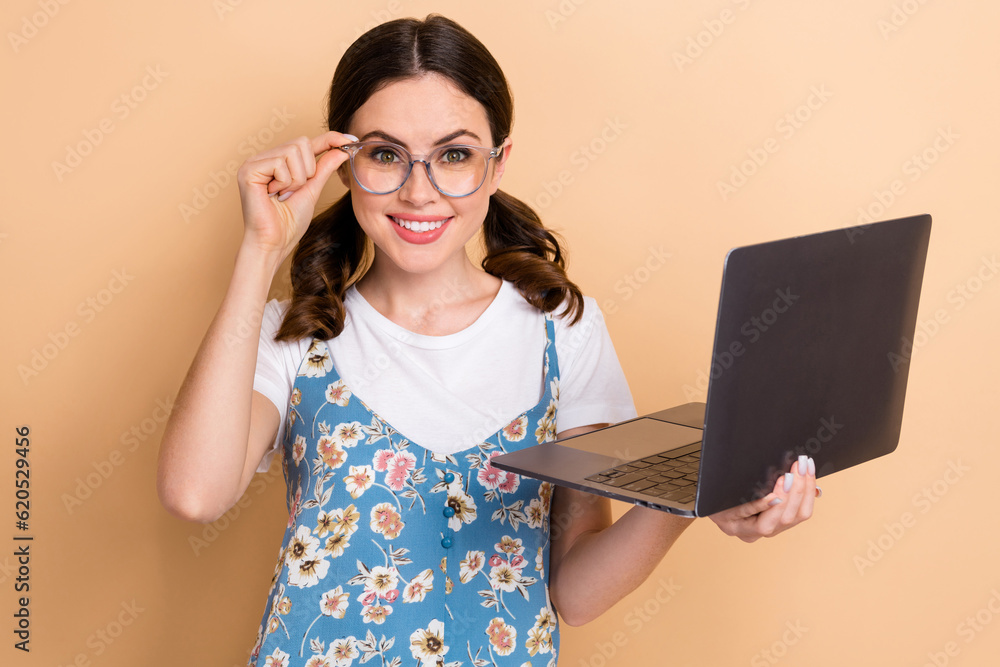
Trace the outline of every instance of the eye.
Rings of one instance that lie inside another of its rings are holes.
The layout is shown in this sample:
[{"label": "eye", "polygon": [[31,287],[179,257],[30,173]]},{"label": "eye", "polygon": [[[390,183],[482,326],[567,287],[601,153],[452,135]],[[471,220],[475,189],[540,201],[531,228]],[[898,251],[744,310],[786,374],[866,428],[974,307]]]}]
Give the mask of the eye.
[{"label": "eye", "polygon": [[404,160],[400,153],[400,149],[388,144],[379,144],[368,147],[363,153],[367,160],[374,164],[382,166],[387,166]]},{"label": "eye", "polygon": [[455,164],[460,163],[468,159],[471,152],[467,149],[455,146],[457,147],[447,147],[443,149],[440,157],[440,161],[446,164]]}]

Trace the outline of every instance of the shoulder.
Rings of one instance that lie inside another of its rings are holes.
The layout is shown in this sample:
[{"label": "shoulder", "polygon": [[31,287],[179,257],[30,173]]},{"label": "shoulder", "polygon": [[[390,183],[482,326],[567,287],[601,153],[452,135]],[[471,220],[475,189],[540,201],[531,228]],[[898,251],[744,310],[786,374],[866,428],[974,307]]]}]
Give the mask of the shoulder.
[{"label": "shoulder", "polygon": [[290,305],[290,300],[283,300],[271,299],[264,305],[262,320],[262,332],[269,330],[272,336],[276,333],[279,328]]},{"label": "shoulder", "polygon": [[277,341],[275,337],[282,323],[290,305],[290,301],[272,299],[265,303],[262,315],[258,352],[260,363],[260,356],[281,359],[281,364],[286,366],[292,364],[302,357],[311,342],[309,338],[287,341],[289,340]]},{"label": "shoulder", "polygon": [[580,342],[593,338],[595,334],[599,337],[603,336],[607,329],[603,313],[595,299],[588,296],[583,296],[583,308],[580,318],[573,324],[571,315],[566,314],[567,303],[565,301],[555,312],[552,316],[555,327],[557,346],[572,341],[576,343],[571,346],[579,347]]}]

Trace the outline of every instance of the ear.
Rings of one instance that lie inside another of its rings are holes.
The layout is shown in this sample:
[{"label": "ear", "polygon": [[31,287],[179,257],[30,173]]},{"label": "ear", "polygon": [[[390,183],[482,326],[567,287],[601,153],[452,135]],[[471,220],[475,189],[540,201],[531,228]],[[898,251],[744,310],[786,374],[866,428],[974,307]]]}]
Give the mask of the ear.
[{"label": "ear", "polygon": [[493,172],[490,178],[489,193],[491,195],[495,193],[499,188],[500,182],[512,150],[512,139],[508,136],[501,145],[501,154],[492,160],[493,164]]},{"label": "ear", "polygon": [[337,173],[343,185],[349,190],[351,189],[351,171],[350,160],[347,160],[338,167]]}]

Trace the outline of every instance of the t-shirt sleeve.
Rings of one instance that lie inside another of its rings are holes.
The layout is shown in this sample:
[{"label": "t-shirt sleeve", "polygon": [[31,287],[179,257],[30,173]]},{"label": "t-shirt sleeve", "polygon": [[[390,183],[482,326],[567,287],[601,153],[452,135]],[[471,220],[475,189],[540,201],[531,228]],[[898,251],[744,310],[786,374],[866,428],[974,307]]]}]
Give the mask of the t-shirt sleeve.
[{"label": "t-shirt sleeve", "polygon": [[557,433],[581,426],[603,423],[617,423],[637,416],[632,396],[601,312],[595,300],[585,296],[584,314],[577,324],[571,326],[556,316],[556,348],[560,370],[559,404],[557,412]]},{"label": "t-shirt sleeve", "polygon": [[287,407],[291,391],[291,387],[286,358],[288,344],[276,342],[274,337],[282,322],[287,305],[271,299],[265,306],[258,346],[257,361],[253,385],[253,389],[268,398],[279,411],[279,427],[275,441],[265,453],[257,468],[257,472],[267,472],[272,460],[282,441]]}]

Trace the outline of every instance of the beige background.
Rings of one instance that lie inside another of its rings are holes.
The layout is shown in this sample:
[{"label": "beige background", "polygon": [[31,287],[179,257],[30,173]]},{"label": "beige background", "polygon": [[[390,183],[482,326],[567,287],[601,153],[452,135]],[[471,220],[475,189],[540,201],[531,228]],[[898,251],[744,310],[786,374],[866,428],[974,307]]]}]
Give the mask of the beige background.
[{"label": "beige background", "polygon": [[[935,220],[919,313],[927,331],[914,353],[901,445],[895,455],[822,481],[826,493],[811,522],[778,538],[747,546],[698,521],[644,586],[588,627],[563,630],[561,665],[993,665],[1000,650],[1000,541],[994,536],[997,390],[998,254],[997,156],[1000,152],[998,4],[981,1],[847,0],[835,3],[720,1],[677,3],[574,0],[511,3],[228,0],[162,3],[12,0],[3,9],[4,214],[0,223],[0,280],[4,318],[0,540],[0,663],[22,665],[238,665],[244,662],[256,630],[285,520],[280,471],[258,477],[237,509],[211,527],[180,522],[159,508],[154,489],[155,459],[165,413],[224,290],[241,232],[237,191],[229,172],[255,148],[321,130],[323,98],[337,60],[352,38],[381,20],[440,11],[460,21],[488,45],[510,77],[517,104],[514,156],[503,184],[566,236],[573,277],[601,303],[641,413],[701,396],[695,383],[708,364],[722,258],[731,246],[855,224],[861,207],[881,219],[929,211]],[[31,654],[14,651],[14,428],[31,428]],[[724,198],[718,185],[742,167],[755,172]]]}]

